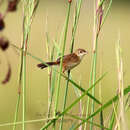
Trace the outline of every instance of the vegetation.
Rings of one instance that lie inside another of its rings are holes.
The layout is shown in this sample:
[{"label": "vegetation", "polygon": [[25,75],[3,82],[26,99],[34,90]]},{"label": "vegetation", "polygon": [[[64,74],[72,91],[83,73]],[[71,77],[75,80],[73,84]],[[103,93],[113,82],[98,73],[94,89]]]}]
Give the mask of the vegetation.
[{"label": "vegetation", "polygon": [[[20,58],[18,94],[16,106],[16,110],[14,116],[14,123],[2,123],[1,121],[0,127],[9,126],[13,126],[13,130],[17,130],[17,125],[22,125],[22,130],[26,130],[26,124],[31,123],[44,122],[44,126],[41,126],[40,130],[51,129],[55,130],[59,129],[61,130],[65,129],[64,127],[64,123],[66,116],[72,119],[76,120],[76,123],[71,124],[67,129],[73,130],[82,129],[87,129],[92,130],[96,127],[101,130],[111,130],[115,129],[122,130],[120,129],[127,130],[128,128],[125,118],[125,113],[129,108],[129,100],[130,86],[124,87],[123,79],[124,81],[123,68],[122,51],[120,47],[120,35],[116,44],[117,69],[118,81],[117,94],[113,95],[113,98],[109,99],[107,102],[103,103],[101,97],[102,99],[101,92],[101,85],[99,91],[100,99],[97,98],[95,94],[95,88],[100,85],[102,81],[107,74],[106,72],[97,76],[97,63],[98,59],[97,59],[99,44],[99,40],[101,29],[103,32],[103,26],[105,26],[105,22],[109,13],[112,4],[112,0],[109,0],[109,3],[106,2],[106,0],[95,0],[93,4],[94,4],[93,41],[92,47],[93,45],[91,64],[91,70],[89,82],[89,88],[83,89],[87,87],[82,86],[80,80],[78,82],[73,80],[73,77],[70,70],[66,74],[62,73],[62,63],[65,50],[68,31],[71,29],[69,27],[70,19],[72,19],[71,13],[72,5],[73,3],[75,7],[72,31],[70,45],[70,53],[72,53],[75,45],[75,41],[76,33],[77,28],[80,17],[80,12],[82,8],[82,0],[78,0],[74,2],[73,0],[68,0],[67,3],[66,16],[65,21],[61,35],[58,41],[56,40],[53,41],[53,45],[49,43],[52,39],[49,37],[48,30],[46,30],[46,48],[49,61],[53,61],[55,52],[57,57],[61,56],[61,63],[59,68],[52,67],[52,68],[48,67],[48,111],[46,119],[32,120],[26,120],[26,113],[27,115],[26,106],[26,101],[27,97],[26,92],[27,82],[26,84],[27,74],[27,61],[26,56],[32,57],[32,58],[37,61],[47,65],[42,59],[35,56],[31,53],[28,52],[28,48],[31,43],[29,40],[32,22],[36,12],[39,5],[39,0],[22,0],[23,10],[23,37],[22,44],[21,48],[11,43],[8,43],[12,47],[18,50],[21,54]],[[68,100],[70,100],[68,97],[68,86],[73,86],[75,93],[77,97],[70,105],[66,105]],[[59,96],[60,94],[60,90],[62,86],[61,82],[62,78],[66,82],[64,96],[61,100]],[[106,109],[110,107],[111,105],[111,112],[109,116],[109,119],[106,123],[104,120],[104,113]],[[74,115],[69,113],[72,108],[77,105],[78,103],[79,111],[78,115]],[[3,80],[4,84],[8,82],[10,78],[11,74],[11,69],[9,63],[9,70],[4,81]],[[20,102],[22,99],[22,121],[18,121],[18,117],[20,113],[19,108],[20,110]],[[0,27],[2,31],[4,27],[4,17],[0,17],[1,22]],[[7,39],[5,43],[4,40],[0,40],[0,48],[3,48],[3,44],[7,43]],[[62,100],[62,109],[58,111],[58,106]],[[83,104],[83,97],[87,97],[86,105]],[[14,10],[8,4],[8,11],[6,12]],[[93,118],[99,119],[100,122],[98,124]],[[15,7],[18,3],[18,1],[14,0]],[[98,107],[98,109],[95,109],[96,104]],[[5,49],[2,50],[5,51]]]}]

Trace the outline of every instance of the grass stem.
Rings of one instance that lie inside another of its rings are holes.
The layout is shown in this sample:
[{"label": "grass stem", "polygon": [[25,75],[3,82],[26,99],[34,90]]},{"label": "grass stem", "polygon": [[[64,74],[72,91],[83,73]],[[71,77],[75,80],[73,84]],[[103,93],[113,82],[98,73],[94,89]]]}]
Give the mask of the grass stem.
[{"label": "grass stem", "polygon": [[60,63],[60,72],[58,76],[58,83],[56,91],[56,96],[55,105],[54,116],[56,116],[57,111],[58,107],[59,97],[60,88],[61,84],[60,86],[61,78],[62,66],[64,53],[65,49],[66,42],[68,29],[69,20],[71,5],[71,3],[68,3],[68,8],[66,20],[65,25],[64,39],[63,45],[61,58]]},{"label": "grass stem", "polygon": [[[71,42],[70,53],[74,52],[73,51],[74,46],[74,42],[76,31],[79,18],[80,12],[82,1],[83,0],[79,0],[76,4],[77,9],[76,7],[76,9],[74,22],[72,32],[72,37]],[[66,85],[64,97],[64,101],[62,110],[63,112],[66,106],[67,96],[68,91],[69,81],[70,80],[67,80],[66,83]],[[62,130],[63,126],[63,124],[64,114],[61,119],[60,128],[60,130]],[[70,76],[70,69],[68,72],[68,79],[71,77]]]}]

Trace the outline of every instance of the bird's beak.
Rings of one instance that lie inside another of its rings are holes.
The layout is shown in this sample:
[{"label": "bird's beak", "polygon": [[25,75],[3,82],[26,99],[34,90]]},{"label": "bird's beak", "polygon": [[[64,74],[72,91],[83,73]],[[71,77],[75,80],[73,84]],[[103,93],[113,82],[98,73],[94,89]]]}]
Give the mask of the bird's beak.
[{"label": "bird's beak", "polygon": [[86,50],[85,55],[88,54],[88,50],[87,52]]}]

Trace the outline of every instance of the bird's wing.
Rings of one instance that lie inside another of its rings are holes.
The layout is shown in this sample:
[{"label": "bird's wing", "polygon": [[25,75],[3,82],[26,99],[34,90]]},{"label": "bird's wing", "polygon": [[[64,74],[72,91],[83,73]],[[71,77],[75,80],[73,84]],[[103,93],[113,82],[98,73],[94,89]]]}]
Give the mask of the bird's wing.
[{"label": "bird's wing", "polygon": [[[61,57],[60,57],[55,61],[59,63],[60,63]],[[67,55],[64,55],[63,58],[64,59]]]},{"label": "bird's wing", "polygon": [[[79,58],[76,54],[72,53],[73,54],[64,55],[63,58],[63,62],[67,62],[65,61],[72,62],[78,62],[76,61],[80,59]],[[60,63],[61,57],[59,57],[56,62]]]}]

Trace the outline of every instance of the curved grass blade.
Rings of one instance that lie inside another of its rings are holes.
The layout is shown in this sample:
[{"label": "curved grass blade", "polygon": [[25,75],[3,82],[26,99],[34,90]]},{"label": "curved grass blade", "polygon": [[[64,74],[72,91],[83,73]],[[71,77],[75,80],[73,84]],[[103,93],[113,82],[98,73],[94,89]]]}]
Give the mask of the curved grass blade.
[{"label": "curved grass blade", "polygon": [[[105,127],[96,123],[90,121],[86,121],[89,123],[102,129],[111,130],[111,129]],[[86,120],[78,116],[70,114],[67,113],[67,115],[75,119],[83,121]],[[74,129],[74,125],[73,128],[72,130]]]},{"label": "curved grass blade", "polygon": [[54,117],[56,118],[48,122],[48,124],[47,124],[40,129],[41,130],[45,130],[47,128],[53,123],[57,120],[63,115],[66,113],[73,107],[86,95],[94,86],[100,82],[100,80],[104,79],[103,78],[106,74],[106,73],[100,77],[94,84],[90,86],[88,90],[87,90],[78,98],[68,107],[61,113],[58,115],[56,116],[58,117]]},{"label": "curved grass blade", "polygon": [[[109,123],[109,129],[111,129],[112,130],[114,126],[115,116],[116,116],[114,111],[114,107],[112,113]],[[117,111],[118,103],[117,103],[115,107],[116,112]]]},{"label": "curved grass blade", "polygon": [[105,14],[104,13],[104,17],[102,21],[101,27],[102,29],[102,25],[103,26],[108,15],[111,7],[112,5],[112,0],[110,0],[108,7]]},{"label": "curved grass blade", "polygon": [[[119,98],[119,96],[117,95],[111,99],[106,103],[103,105],[101,106],[103,107],[101,107],[87,118],[87,119],[83,121],[79,124],[76,126],[74,130],[76,130],[79,126],[83,124],[88,120],[93,117],[100,112],[109,106],[114,102],[116,102]],[[124,95],[128,94],[130,91],[130,86],[128,86],[128,87],[124,89]]]}]

